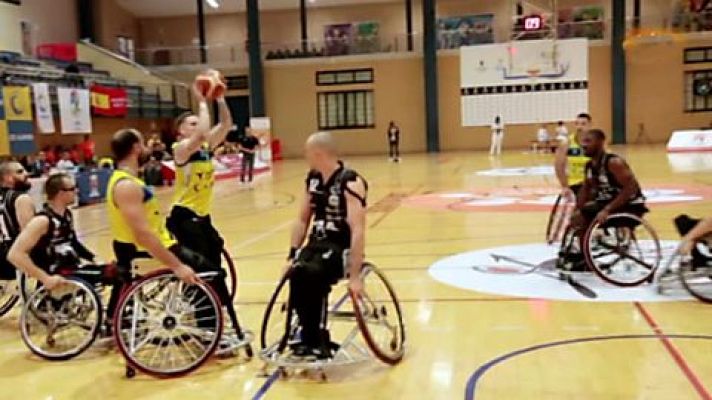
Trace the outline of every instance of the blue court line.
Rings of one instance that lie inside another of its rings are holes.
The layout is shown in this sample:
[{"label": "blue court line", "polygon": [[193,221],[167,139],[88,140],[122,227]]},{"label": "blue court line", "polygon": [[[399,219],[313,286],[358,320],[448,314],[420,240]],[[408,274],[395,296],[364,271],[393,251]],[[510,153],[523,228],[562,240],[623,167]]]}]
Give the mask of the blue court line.
[{"label": "blue court line", "polygon": [[265,382],[255,394],[251,400],[257,400],[262,399],[267,392],[271,387],[277,380],[280,374],[279,368],[271,374]]},{"label": "blue court line", "polygon": [[[563,346],[580,343],[632,339],[652,339],[659,340],[661,335],[647,334],[631,334],[629,335],[612,335],[588,337],[557,341],[531,346],[516,350],[493,359],[480,366],[469,378],[465,390],[465,400],[474,400],[477,384],[484,374],[495,366],[515,357],[528,353],[549,348]],[[689,339],[712,340],[712,335],[665,334],[665,337],[672,339]]]}]

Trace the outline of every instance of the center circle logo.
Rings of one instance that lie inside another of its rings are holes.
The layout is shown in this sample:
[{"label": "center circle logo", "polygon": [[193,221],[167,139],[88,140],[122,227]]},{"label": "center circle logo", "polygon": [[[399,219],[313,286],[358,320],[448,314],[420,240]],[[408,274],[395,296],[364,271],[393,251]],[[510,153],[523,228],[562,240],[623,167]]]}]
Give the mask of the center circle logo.
[{"label": "center circle logo", "polygon": [[[658,293],[657,284],[645,284],[635,287],[620,287],[609,284],[593,273],[577,273],[572,275],[577,284],[596,294],[595,298],[584,295],[571,284],[558,278],[558,274],[554,267],[557,258],[558,246],[534,243],[477,250],[458,254],[436,261],[429,269],[430,276],[441,283],[462,289],[505,296],[571,301],[623,302],[640,301],[648,302],[689,300],[691,297],[681,288],[667,291],[663,294]],[[661,266],[665,264],[677,247],[677,241],[660,241],[663,250]],[[528,265],[536,268],[522,268]]]},{"label": "center circle logo", "polygon": [[[404,200],[403,204],[415,207],[420,207],[443,210],[474,212],[511,211],[515,212],[524,211],[549,211],[561,190],[555,187],[525,186],[511,186],[513,187],[485,188],[469,191],[445,192],[428,193],[410,197]],[[698,202],[707,199],[712,199],[712,188],[699,185],[663,185],[644,189],[643,191],[648,205],[678,205],[682,203]]]}]

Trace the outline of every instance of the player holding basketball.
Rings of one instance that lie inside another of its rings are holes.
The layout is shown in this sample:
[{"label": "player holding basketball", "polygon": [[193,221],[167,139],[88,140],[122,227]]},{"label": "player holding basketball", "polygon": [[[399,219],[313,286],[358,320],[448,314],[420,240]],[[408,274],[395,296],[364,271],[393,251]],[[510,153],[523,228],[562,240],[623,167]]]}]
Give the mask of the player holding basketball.
[{"label": "player holding basketball", "polygon": [[188,112],[181,115],[174,121],[179,140],[173,145],[174,158],[176,167],[176,182],[173,207],[167,221],[167,227],[181,244],[202,255],[215,265],[221,265],[220,259],[224,241],[212,224],[210,214],[214,181],[213,150],[224,141],[233,124],[231,113],[224,96],[220,95],[217,100],[220,122],[211,129],[208,102],[195,84],[193,93],[199,105],[198,115]]},{"label": "player holding basketball", "polygon": [[584,180],[584,169],[589,159],[584,154],[580,143],[583,133],[590,129],[592,119],[590,115],[586,113],[580,113],[577,117],[575,123],[575,131],[571,133],[568,137],[561,140],[555,155],[555,174],[561,186],[562,191],[562,195],[572,197],[578,196]]},{"label": "player holding basketball", "polygon": [[[581,138],[581,146],[585,156],[590,158],[585,167],[584,174],[585,179],[577,197],[577,211],[572,220],[572,228],[576,230],[578,238],[582,241],[585,232],[592,223],[603,223],[613,213],[628,213],[641,217],[648,212],[643,194],[639,184],[632,170],[623,158],[617,155],[606,152],[605,147],[606,136],[604,132],[598,129],[592,129],[585,132]],[[585,270],[582,254],[570,254],[566,261],[570,262],[569,269],[574,271]]]},{"label": "player holding basketball", "polygon": [[[358,173],[348,168],[338,159],[336,145],[330,133],[319,132],[310,136],[306,143],[306,159],[311,169],[307,176],[305,196],[300,208],[298,219],[294,225],[291,237],[291,246],[288,258],[289,266],[294,268],[290,280],[291,301],[296,310],[301,328],[301,342],[292,347],[293,354],[298,357],[322,359],[330,357],[331,353],[329,334],[322,321],[326,313],[324,299],[328,296],[331,286],[347,274],[349,279],[349,288],[355,295],[360,295],[363,285],[360,275],[364,254],[365,217],[366,211],[367,183]],[[311,224],[311,231],[307,243],[303,246],[306,234]]]}]

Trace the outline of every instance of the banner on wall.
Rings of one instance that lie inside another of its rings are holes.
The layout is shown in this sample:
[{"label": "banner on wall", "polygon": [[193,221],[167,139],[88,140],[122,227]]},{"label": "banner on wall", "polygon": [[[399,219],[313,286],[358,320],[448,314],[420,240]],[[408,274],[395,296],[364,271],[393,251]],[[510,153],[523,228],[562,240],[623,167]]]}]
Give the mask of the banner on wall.
[{"label": "banner on wall", "polygon": [[7,86],[2,88],[2,99],[3,111],[0,124],[0,150],[3,154],[22,155],[30,154],[36,152],[36,145],[34,139],[34,129],[32,117],[32,105],[30,95],[30,88],[26,86]]},{"label": "banner on wall", "polygon": [[381,47],[379,35],[380,27],[379,23],[375,21],[368,21],[364,22],[360,22],[353,24],[353,39],[351,53],[372,53],[379,52]]},{"label": "banner on wall", "polygon": [[37,124],[40,133],[45,134],[51,134],[55,132],[55,127],[49,91],[49,87],[47,83],[34,83],[32,87],[33,95],[34,99]]},{"label": "banner on wall", "polygon": [[477,15],[473,15],[438,18],[438,48],[443,49],[456,49],[463,46],[482,44],[494,43],[494,33],[493,28],[494,14],[481,14]]},{"label": "banner on wall", "polygon": [[558,12],[558,38],[565,39],[565,38],[584,37],[590,39],[603,39],[605,30],[604,21],[604,7],[599,5],[589,5],[566,9],[560,9]]},{"label": "banner on wall", "polygon": [[111,117],[123,117],[127,115],[128,111],[128,98],[126,90],[123,88],[116,88],[106,87],[98,85],[91,86],[91,104],[94,114]]},{"label": "banner on wall", "polygon": [[353,26],[350,22],[345,24],[338,24],[326,25],[324,28],[324,35],[326,54],[331,56],[338,55],[344,55],[349,54],[352,42]]},{"label": "banner on wall", "polygon": [[58,88],[58,98],[59,104],[61,125],[63,134],[92,133],[92,125],[90,109],[90,96],[89,91],[85,89],[69,88]]}]

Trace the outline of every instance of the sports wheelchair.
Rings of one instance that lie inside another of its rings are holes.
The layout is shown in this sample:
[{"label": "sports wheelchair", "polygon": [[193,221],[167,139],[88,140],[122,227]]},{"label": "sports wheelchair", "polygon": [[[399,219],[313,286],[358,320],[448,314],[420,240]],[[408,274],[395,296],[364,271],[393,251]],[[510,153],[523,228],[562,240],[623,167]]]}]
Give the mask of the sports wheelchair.
[{"label": "sports wheelchair", "polygon": [[[137,259],[130,271],[120,271],[114,266],[85,266],[78,268],[61,269],[56,272],[68,278],[68,284],[50,291],[40,286],[28,296],[20,316],[20,326],[23,340],[33,353],[50,360],[67,360],[82,353],[93,344],[101,332],[106,337],[114,336],[115,343],[127,362],[126,377],[134,377],[137,370],[156,377],[173,377],[186,374],[198,368],[213,354],[226,355],[243,349],[248,359],[252,357],[252,334],[241,329],[232,304],[224,307],[235,334],[222,339],[224,322],[223,308],[218,296],[208,284],[185,285],[167,269],[155,269],[153,260]],[[122,284],[121,294],[110,318],[109,310],[103,307],[100,293],[107,284]],[[225,272],[222,270],[197,274],[205,281],[225,278]]]},{"label": "sports wheelchair", "polygon": [[339,342],[330,341],[329,345],[330,355],[324,359],[309,360],[295,356],[292,351],[292,345],[298,343],[300,338],[300,328],[297,313],[290,304],[289,281],[295,266],[285,272],[269,302],[264,315],[260,337],[261,350],[258,356],[265,362],[264,369],[265,374],[271,366],[281,373],[283,377],[287,377],[290,371],[319,371],[322,380],[326,381],[326,370],[331,367],[344,366],[365,362],[371,359],[369,352],[379,360],[390,365],[398,364],[402,360],[405,350],[405,329],[400,304],[391,284],[377,267],[369,263],[365,263],[360,273],[365,286],[362,295],[359,299],[348,289],[347,280],[343,280],[332,288],[332,300],[324,299],[325,311],[321,322],[322,329],[328,329],[330,338],[340,338]]},{"label": "sports wheelchair", "polygon": [[[712,236],[707,236],[696,242],[690,256],[680,256],[679,251],[675,252],[664,267],[658,272],[658,292],[662,294],[672,288],[673,284],[679,281],[684,289],[697,299],[707,303],[712,303]],[[686,234],[700,221],[690,218],[686,215],[680,215],[675,220],[676,228],[681,236]]]},{"label": "sports wheelchair", "polygon": [[[10,280],[0,279],[0,318],[11,310],[21,298],[24,304],[33,292],[39,288],[39,283],[36,279],[29,277],[20,271],[17,271],[17,278]],[[222,249],[221,256],[223,261],[222,266],[226,273],[225,277],[231,300],[234,300],[237,290],[238,279],[237,272],[233,259],[226,249]]]},{"label": "sports wheelchair", "polygon": [[605,281],[618,286],[633,286],[652,281],[662,258],[662,250],[657,234],[651,225],[641,217],[628,213],[618,213],[609,215],[603,223],[593,222],[579,238],[580,232],[569,223],[575,207],[573,198],[559,195],[552,210],[547,227],[547,242],[550,244],[559,239],[561,244],[557,266],[563,274],[568,274],[566,263],[579,259],[582,255],[587,270],[593,272]]}]

